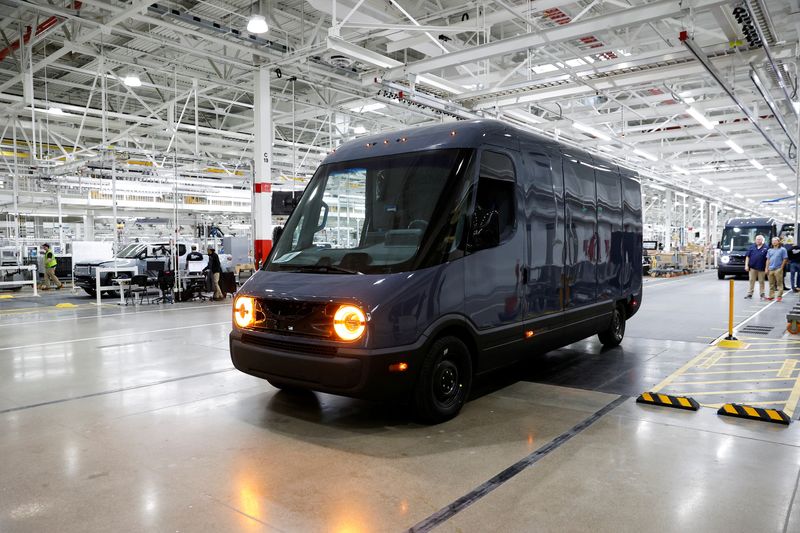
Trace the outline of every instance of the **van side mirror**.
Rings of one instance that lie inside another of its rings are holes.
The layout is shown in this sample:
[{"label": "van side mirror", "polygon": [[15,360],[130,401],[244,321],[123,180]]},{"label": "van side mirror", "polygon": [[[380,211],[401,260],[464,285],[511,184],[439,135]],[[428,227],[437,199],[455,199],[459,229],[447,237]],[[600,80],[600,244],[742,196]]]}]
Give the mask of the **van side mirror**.
[{"label": "van side mirror", "polygon": [[283,232],[284,228],[283,226],[276,226],[273,228],[272,241],[272,246],[274,247],[277,243],[281,236]]},{"label": "van side mirror", "polygon": [[489,211],[477,211],[472,216],[470,226],[470,235],[468,247],[468,252],[475,252],[481,250],[498,246],[500,241],[500,230],[499,213],[494,209]]}]

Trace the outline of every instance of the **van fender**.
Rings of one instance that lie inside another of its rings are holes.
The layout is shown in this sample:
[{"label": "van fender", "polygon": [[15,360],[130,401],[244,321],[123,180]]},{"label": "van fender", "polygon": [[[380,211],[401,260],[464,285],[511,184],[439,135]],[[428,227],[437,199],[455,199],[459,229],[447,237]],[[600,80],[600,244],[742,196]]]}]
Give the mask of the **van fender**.
[{"label": "van fender", "polygon": [[421,343],[421,347],[427,350],[430,345],[443,335],[452,332],[457,332],[459,337],[470,349],[473,359],[473,368],[476,368],[477,360],[480,354],[479,345],[480,347],[479,334],[473,323],[466,316],[456,313],[452,313],[441,316],[428,326],[423,332],[420,337]]}]

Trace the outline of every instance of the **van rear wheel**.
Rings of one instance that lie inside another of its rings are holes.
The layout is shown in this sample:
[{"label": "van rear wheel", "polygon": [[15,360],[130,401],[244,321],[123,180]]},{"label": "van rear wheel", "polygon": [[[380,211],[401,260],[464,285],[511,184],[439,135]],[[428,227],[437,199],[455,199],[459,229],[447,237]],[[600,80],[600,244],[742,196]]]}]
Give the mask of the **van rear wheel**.
[{"label": "van rear wheel", "polygon": [[725,279],[725,274],[719,271],[718,270],[717,275],[718,279],[721,280]]},{"label": "van rear wheel", "polygon": [[414,394],[414,407],[419,418],[426,423],[437,424],[455,417],[460,411],[467,399],[472,383],[472,369],[471,356],[468,348],[461,340],[453,336],[448,336],[437,340],[430,348],[424,359]]},{"label": "van rear wheel", "polygon": [[604,347],[611,348],[619,345],[622,341],[624,337],[626,322],[625,313],[621,306],[617,305],[613,311],[611,322],[608,329],[598,334],[599,339]]}]

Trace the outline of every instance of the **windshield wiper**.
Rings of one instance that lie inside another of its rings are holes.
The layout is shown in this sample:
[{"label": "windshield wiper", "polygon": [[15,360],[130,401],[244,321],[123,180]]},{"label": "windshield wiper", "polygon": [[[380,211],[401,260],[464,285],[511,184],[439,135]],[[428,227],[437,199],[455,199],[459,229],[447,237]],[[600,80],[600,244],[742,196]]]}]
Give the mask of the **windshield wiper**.
[{"label": "windshield wiper", "polygon": [[347,269],[332,265],[285,265],[297,271],[318,272],[324,273],[331,272],[359,275],[363,275],[363,272]]}]

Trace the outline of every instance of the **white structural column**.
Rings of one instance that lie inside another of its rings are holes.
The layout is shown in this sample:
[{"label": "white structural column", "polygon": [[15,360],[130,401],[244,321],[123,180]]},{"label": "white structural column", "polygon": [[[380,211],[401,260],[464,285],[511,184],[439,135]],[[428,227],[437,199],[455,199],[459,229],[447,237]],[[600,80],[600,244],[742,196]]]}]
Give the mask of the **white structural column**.
[{"label": "white structural column", "polygon": [[665,192],[665,197],[664,201],[665,207],[665,242],[663,243],[664,251],[670,251],[672,247],[672,236],[673,214],[674,207],[673,202],[673,195],[671,190],[667,189]]},{"label": "white structural column", "polygon": [[272,248],[271,192],[272,178],[271,173],[272,151],[272,106],[270,90],[270,74],[268,68],[260,67],[255,75],[254,128],[255,132],[254,139],[253,213],[252,213],[254,244],[254,258],[257,265],[262,264]]}]

